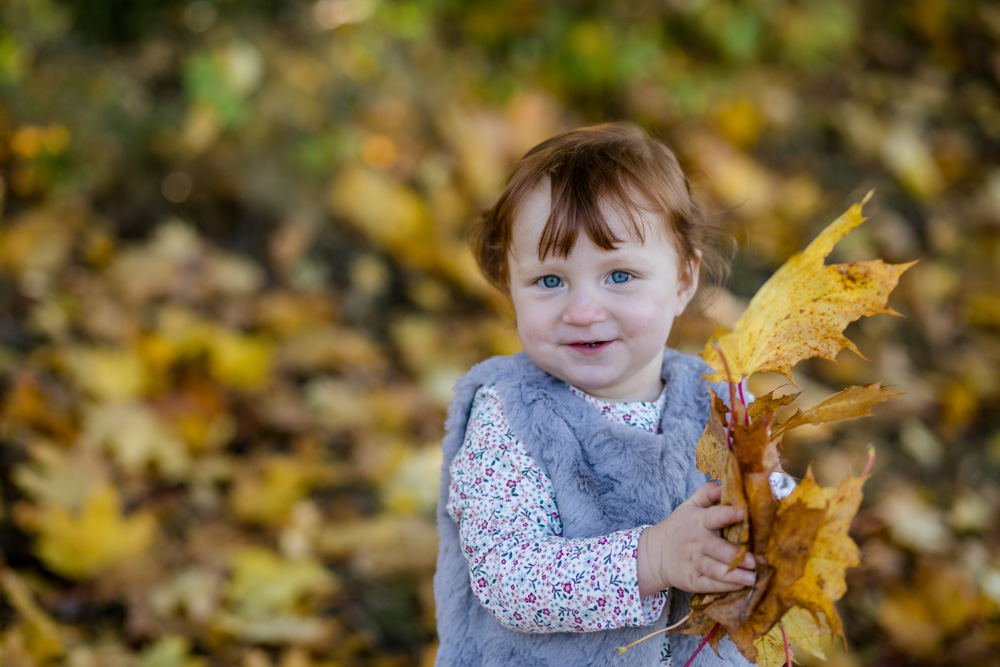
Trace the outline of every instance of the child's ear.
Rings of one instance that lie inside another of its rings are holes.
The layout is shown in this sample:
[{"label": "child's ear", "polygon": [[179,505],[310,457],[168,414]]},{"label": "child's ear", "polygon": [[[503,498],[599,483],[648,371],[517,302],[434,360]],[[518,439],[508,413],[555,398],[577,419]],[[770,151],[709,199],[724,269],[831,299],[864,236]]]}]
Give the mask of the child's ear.
[{"label": "child's ear", "polygon": [[696,249],[692,258],[680,269],[680,273],[678,281],[678,292],[677,311],[676,316],[680,316],[693,298],[698,288],[702,255],[701,251]]}]

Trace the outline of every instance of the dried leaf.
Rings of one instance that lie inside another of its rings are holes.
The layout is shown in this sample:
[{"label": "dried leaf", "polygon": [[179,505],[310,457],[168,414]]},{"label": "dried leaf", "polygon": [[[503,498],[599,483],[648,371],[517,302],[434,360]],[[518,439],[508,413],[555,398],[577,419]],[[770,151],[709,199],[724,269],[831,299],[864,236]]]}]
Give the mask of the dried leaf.
[{"label": "dried leaf", "polygon": [[768,472],[773,472],[777,467],[779,459],[775,442],[769,435],[768,420],[759,420],[748,424],[734,424],[733,429],[733,435],[732,450],[739,463],[741,471],[745,474]]},{"label": "dried leaf", "polygon": [[[804,424],[816,424],[868,415],[871,407],[897,394],[874,384],[842,391],[771,430],[778,410],[791,404],[797,396],[763,396],[746,408],[739,402],[730,412],[713,393],[713,409],[695,453],[699,469],[722,480],[722,503],[746,510],[744,521],[725,528],[722,536],[741,547],[729,567],[734,568],[750,550],[759,562],[753,587],[720,595],[698,595],[691,600],[698,620],[680,631],[706,627],[705,617],[717,621],[747,659],[768,665],[783,665],[786,640],[816,649],[814,630],[822,625],[832,636],[844,636],[834,603],[846,592],[845,570],[860,563],[858,546],[848,536],[849,525],[861,502],[861,488],[866,478],[849,477],[830,490],[817,485],[810,469],[801,484],[779,503],[770,487],[770,473],[779,470],[777,445],[785,432]],[[856,349],[841,333],[848,323],[866,315],[894,312],[884,303],[907,265],[888,266],[879,261],[827,266],[822,263],[834,244],[862,221],[859,203],[826,229],[804,252],[791,258],[754,297],[732,333],[716,333],[702,355],[718,372],[708,379],[729,381],[731,390],[754,372],[778,372],[788,377],[797,361],[815,356],[831,359],[843,348]],[[785,616],[789,618],[778,647],[775,629]],[[795,608],[812,615],[812,619],[789,611]]]},{"label": "dried leaf", "polygon": [[68,348],[62,353],[63,363],[75,384],[98,400],[127,400],[139,397],[143,393],[146,386],[145,369],[139,356],[131,350],[90,347]]},{"label": "dried leaf", "polygon": [[244,334],[220,327],[212,331],[208,344],[210,367],[213,377],[236,389],[247,390],[255,390],[264,387],[271,374],[273,351],[273,343],[264,337]]},{"label": "dried leaf", "polygon": [[35,504],[41,507],[58,506],[68,508],[80,508],[90,498],[96,488],[107,483],[110,475],[109,466],[99,453],[89,448],[80,447],[68,450],[43,441],[31,443],[28,449],[31,460],[14,468],[13,478],[16,485],[30,497]]},{"label": "dried leaf", "polygon": [[349,559],[353,568],[364,576],[377,577],[402,573],[425,572],[433,571],[437,548],[438,537],[433,521],[420,515],[392,515],[384,513],[377,517],[339,522],[326,527],[320,537],[318,549],[324,556],[335,559]]},{"label": "dried leaf", "polygon": [[204,567],[192,567],[173,574],[169,578],[157,583],[148,593],[145,600],[158,624],[163,624],[175,618],[182,618],[197,624],[205,624],[218,610],[222,576],[220,572]]},{"label": "dried leaf", "polygon": [[710,388],[709,392],[712,397],[716,418],[710,418],[707,423],[696,449],[696,463],[698,469],[708,475],[710,479],[722,480],[729,465],[730,451],[726,426],[728,410],[722,401]]},{"label": "dried leaf", "polygon": [[[729,447],[728,409],[711,391],[715,406],[714,417],[709,419],[696,450],[696,458],[699,469],[711,477],[722,481],[723,487],[721,502],[747,511],[742,522],[727,527],[723,532],[724,538],[742,547],[732,561],[733,568],[751,550],[759,554],[764,548],[751,546],[751,526],[756,512],[760,521],[769,522],[773,514],[773,498],[768,480],[769,474],[778,469],[777,443],[768,436],[769,419],[731,426],[733,447]],[[755,533],[755,538],[766,533],[763,528]]]},{"label": "dried leaf", "polygon": [[751,421],[756,421],[764,419],[772,422],[778,409],[790,405],[799,395],[799,393],[783,395],[774,399],[772,391],[766,395],[758,397],[747,408]]},{"label": "dried leaf", "polygon": [[[825,620],[823,624],[831,635],[843,636],[841,622],[833,603],[846,591],[844,576],[846,568],[860,564],[859,550],[848,534],[848,528],[861,500],[861,487],[866,478],[847,477],[836,487],[827,489],[817,485],[810,471],[793,493],[779,504],[772,500],[762,502],[769,494],[766,475],[759,473],[753,476],[750,529],[753,534],[754,553],[763,556],[764,562],[758,566],[756,582],[751,588],[715,596],[694,596],[691,608],[720,624],[746,658],[761,665],[784,665],[783,647],[779,662],[767,662],[774,646],[760,643],[795,606]],[[810,647],[815,647],[815,636],[811,634],[820,621],[808,622],[797,614],[785,628],[789,640]],[[767,531],[767,538],[756,536],[760,531]],[[766,650],[764,655],[757,655],[762,645]]]},{"label": "dried leaf", "polygon": [[204,667],[206,663],[205,659],[190,656],[191,648],[190,643],[186,638],[175,635],[165,635],[145,651],[144,651],[136,667]]},{"label": "dried leaf", "polygon": [[867,385],[850,387],[831,396],[805,411],[798,410],[795,415],[775,429],[775,436],[803,424],[815,425],[871,415],[870,408],[883,402],[894,396],[899,396],[903,393],[883,389],[881,382]]},{"label": "dried leaf", "polygon": [[382,487],[381,493],[386,509],[400,514],[421,513],[432,517],[440,496],[438,489],[442,456],[440,446],[432,444],[418,448],[407,448],[391,476]]},{"label": "dried leaf", "polygon": [[46,393],[36,373],[26,371],[18,374],[12,386],[7,392],[0,409],[0,435],[7,438],[14,438],[23,428],[44,434],[62,443],[72,442],[76,435],[76,426],[67,415],[62,414],[55,403]]}]

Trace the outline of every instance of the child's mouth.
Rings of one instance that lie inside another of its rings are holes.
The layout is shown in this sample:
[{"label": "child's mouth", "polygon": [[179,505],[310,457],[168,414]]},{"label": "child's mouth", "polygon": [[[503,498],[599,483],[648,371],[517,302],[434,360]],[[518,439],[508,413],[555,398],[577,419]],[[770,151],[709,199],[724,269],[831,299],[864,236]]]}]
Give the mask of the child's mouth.
[{"label": "child's mouth", "polygon": [[570,344],[571,347],[582,352],[589,352],[598,351],[610,344],[610,341],[591,341],[589,342],[578,342]]}]

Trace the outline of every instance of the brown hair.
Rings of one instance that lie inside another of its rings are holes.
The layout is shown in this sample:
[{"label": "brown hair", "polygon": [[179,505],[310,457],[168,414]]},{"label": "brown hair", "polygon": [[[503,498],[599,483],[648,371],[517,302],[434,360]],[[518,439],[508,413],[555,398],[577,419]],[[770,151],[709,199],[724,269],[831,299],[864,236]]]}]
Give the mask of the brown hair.
[{"label": "brown hair", "polygon": [[681,266],[686,266],[700,254],[709,271],[721,276],[726,273],[725,260],[709,242],[708,236],[715,232],[706,223],[691,196],[689,183],[675,155],[666,145],[631,123],[617,122],[581,128],[550,138],[531,149],[516,165],[503,192],[492,208],[484,212],[473,232],[471,242],[476,258],[485,277],[504,294],[509,294],[508,252],[512,242],[513,223],[522,202],[547,178],[550,182],[551,214],[539,240],[538,255],[543,259],[551,253],[568,257],[581,230],[600,248],[610,250],[623,240],[616,236],[606,222],[600,208],[602,203],[616,209],[630,225],[630,232],[643,241],[645,231],[638,215],[645,213],[658,214],[664,221],[677,250]]}]

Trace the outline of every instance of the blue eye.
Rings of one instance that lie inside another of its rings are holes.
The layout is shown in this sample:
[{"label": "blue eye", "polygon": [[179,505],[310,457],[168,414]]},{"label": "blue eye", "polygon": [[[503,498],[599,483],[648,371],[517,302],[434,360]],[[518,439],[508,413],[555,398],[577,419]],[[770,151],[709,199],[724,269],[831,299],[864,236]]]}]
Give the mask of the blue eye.
[{"label": "blue eye", "polygon": [[611,274],[610,278],[611,282],[618,284],[624,283],[630,280],[633,277],[628,272],[622,271],[616,271]]},{"label": "blue eye", "polygon": [[562,281],[557,277],[552,275],[548,275],[539,279],[538,283],[543,286],[547,288],[554,288],[558,287],[562,285]]}]

